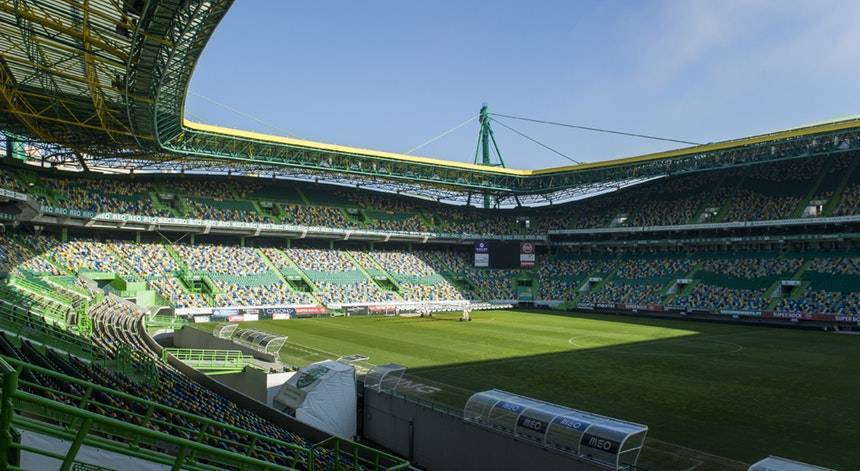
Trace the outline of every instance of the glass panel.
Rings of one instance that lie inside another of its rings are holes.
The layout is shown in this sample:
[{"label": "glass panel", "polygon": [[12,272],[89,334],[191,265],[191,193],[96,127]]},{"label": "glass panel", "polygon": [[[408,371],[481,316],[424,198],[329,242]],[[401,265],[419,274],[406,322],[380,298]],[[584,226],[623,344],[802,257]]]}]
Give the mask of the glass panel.
[{"label": "glass panel", "polygon": [[642,445],[648,430],[647,426],[568,408],[497,390],[489,390],[472,395],[464,408],[464,419],[504,433],[517,436],[558,451],[598,461],[616,469],[619,465],[619,455],[625,450],[633,450],[623,454],[623,465],[635,465],[639,454],[636,448]]}]

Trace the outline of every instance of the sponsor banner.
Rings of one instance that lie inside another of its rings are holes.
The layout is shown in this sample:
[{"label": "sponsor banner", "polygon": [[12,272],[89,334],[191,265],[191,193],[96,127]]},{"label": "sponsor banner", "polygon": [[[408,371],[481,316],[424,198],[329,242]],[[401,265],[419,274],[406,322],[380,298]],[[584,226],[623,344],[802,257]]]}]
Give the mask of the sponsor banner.
[{"label": "sponsor banner", "polygon": [[295,314],[298,316],[321,315],[327,314],[328,312],[326,308],[321,306],[314,306],[310,307],[295,307]]},{"label": "sponsor banner", "polygon": [[3,188],[0,188],[0,195],[6,198],[13,199],[20,201],[26,201],[26,195],[22,193],[17,192]]},{"label": "sponsor banner", "polygon": [[261,318],[266,319],[281,320],[290,319],[295,313],[295,308],[279,307],[273,307],[271,308],[262,308]]},{"label": "sponsor banner", "polygon": [[250,321],[273,319],[281,320],[288,319],[295,317],[303,317],[328,314],[328,310],[324,307],[320,306],[289,307],[287,306],[271,306],[269,307],[250,307],[228,308],[216,308],[211,310],[212,314],[210,318],[214,321],[222,321],[227,320],[231,322]]},{"label": "sponsor banner", "polygon": [[554,419],[554,423],[563,427],[581,432],[582,432],[592,425],[592,423],[578,418],[572,417],[559,417]]},{"label": "sponsor banner", "polygon": [[368,307],[368,312],[372,314],[395,314],[397,311],[397,307],[393,305],[372,305]]},{"label": "sponsor banner", "polygon": [[644,308],[650,311],[660,312],[664,310],[663,306],[658,304],[647,304]]},{"label": "sponsor banner", "polygon": [[489,267],[489,244],[485,241],[479,241],[475,243],[474,267]]},{"label": "sponsor banner", "polygon": [[177,308],[174,312],[178,315],[209,315],[213,313],[213,310],[210,308]]},{"label": "sponsor banner", "polygon": [[616,441],[597,436],[592,434],[587,433],[582,435],[581,444],[587,447],[599,450],[613,455],[617,454],[620,448],[620,443]]},{"label": "sponsor banner", "polygon": [[595,307],[603,309],[614,309],[618,307],[615,304],[611,303],[597,303],[596,302]]},{"label": "sponsor banner", "polygon": [[801,285],[801,281],[797,280],[781,280],[780,282],[781,286],[799,286]]},{"label": "sponsor banner", "polygon": [[835,315],[831,314],[819,313],[809,315],[808,319],[813,320],[827,322],[841,322],[860,323],[860,316]]},{"label": "sponsor banner", "polygon": [[82,218],[87,218],[87,219],[95,217],[96,213],[89,211],[83,211],[75,209],[71,209],[54,207],[45,205],[40,206],[40,213],[47,214],[58,215]]},{"label": "sponsor banner", "polygon": [[584,309],[590,309],[588,310],[594,309],[594,304],[592,303],[577,303],[576,306],[577,308]]},{"label": "sponsor banner", "polygon": [[736,316],[755,317],[762,317],[762,311],[731,310],[724,310],[719,311],[720,314]]},{"label": "sponsor banner", "polygon": [[809,316],[798,312],[793,312],[778,311],[774,312],[764,312],[762,317],[767,318],[774,318],[797,319],[809,318],[812,316],[806,317]]},{"label": "sponsor banner", "polygon": [[524,410],[524,406],[512,402],[504,401],[500,401],[496,404],[495,408],[501,409],[518,414]]},{"label": "sponsor banner", "polygon": [[197,316],[193,316],[193,322],[196,323],[203,323],[210,322],[211,318],[211,316],[207,315],[195,315]]},{"label": "sponsor banner", "polygon": [[536,247],[534,242],[527,241],[529,242],[523,241],[525,242],[520,242],[520,267],[526,268],[535,266],[536,254]]},{"label": "sponsor banner", "polygon": [[348,306],[344,308],[348,316],[364,315],[369,315],[368,306]]},{"label": "sponsor banner", "polygon": [[213,317],[227,317],[239,315],[240,313],[239,309],[230,308],[228,309],[221,308],[217,309],[213,309],[212,313]]},{"label": "sponsor banner", "polygon": [[541,438],[546,431],[549,423],[543,420],[536,418],[527,416],[526,414],[521,414],[517,420],[517,424],[518,428],[527,430],[531,432],[535,433],[541,436]]}]

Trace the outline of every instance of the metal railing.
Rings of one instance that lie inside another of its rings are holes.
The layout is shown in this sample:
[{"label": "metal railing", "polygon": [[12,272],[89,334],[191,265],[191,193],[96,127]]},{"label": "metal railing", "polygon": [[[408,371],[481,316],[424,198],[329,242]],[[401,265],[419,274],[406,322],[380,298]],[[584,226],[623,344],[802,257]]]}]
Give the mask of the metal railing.
[{"label": "metal railing", "polygon": [[[58,460],[62,471],[71,468],[82,446],[92,447],[168,466],[175,470],[213,471],[226,469],[249,470],[273,470],[362,469],[392,471],[408,469],[407,461],[363,445],[338,438],[331,438],[312,446],[296,436],[300,444],[287,442],[193,414],[8,357],[0,355],[0,379],[2,383],[2,396],[0,400],[0,469],[19,470],[22,452]],[[29,446],[18,439],[20,431],[28,431],[64,441],[69,445],[64,453]]]},{"label": "metal railing", "polygon": [[74,306],[73,300],[69,297],[47,288],[25,278],[17,276],[12,276],[10,279],[12,285],[35,296],[45,299],[45,300],[71,308]]},{"label": "metal railing", "polygon": [[354,469],[366,469],[392,471],[397,471],[409,469],[410,463],[405,460],[358,443],[333,436],[325,440],[314,445],[314,449],[324,449],[334,454],[336,463],[351,462]]},{"label": "metal railing", "polygon": [[144,321],[147,329],[154,328],[161,328],[175,330],[181,329],[185,325],[189,324],[188,320],[177,316],[159,315],[147,316]]},{"label": "metal railing", "polygon": [[0,327],[19,336],[27,337],[40,343],[53,346],[88,359],[96,360],[101,358],[90,337],[76,334],[68,330],[66,323],[52,318],[47,318],[33,312],[28,308],[6,299],[0,298]]},{"label": "metal railing", "polygon": [[169,355],[197,370],[210,374],[214,372],[240,372],[247,366],[255,367],[256,365],[253,357],[245,354],[239,350],[190,349],[176,348],[164,348],[162,351],[162,361],[167,362]]},{"label": "metal railing", "polygon": [[[7,357],[0,357],[0,375],[2,379],[2,404],[0,408],[0,464],[3,469],[20,469],[20,453],[30,453],[56,459],[64,463],[60,469],[70,469],[82,445],[89,446],[170,466],[174,469],[208,470],[233,469],[261,469],[272,470],[315,469],[318,463],[313,449],[282,441],[178,410]],[[18,431],[25,430],[71,442],[66,454],[29,447],[13,439]],[[63,391],[26,380],[33,373],[66,386]],[[155,430],[171,430],[187,439]],[[107,396],[114,400],[96,399]],[[128,408],[116,406],[124,403]]]}]

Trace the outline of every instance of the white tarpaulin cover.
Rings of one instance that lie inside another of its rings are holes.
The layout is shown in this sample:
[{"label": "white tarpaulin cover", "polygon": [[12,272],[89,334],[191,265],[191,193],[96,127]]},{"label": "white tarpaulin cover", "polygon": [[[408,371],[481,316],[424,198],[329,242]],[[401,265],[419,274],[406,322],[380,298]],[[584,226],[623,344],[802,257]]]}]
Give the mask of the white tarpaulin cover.
[{"label": "white tarpaulin cover", "polygon": [[354,438],[357,430],[356,416],[357,406],[357,396],[354,367],[334,361],[326,360],[301,369],[285,383],[274,400],[274,408],[281,410],[294,410],[296,419],[333,435],[348,439]]}]

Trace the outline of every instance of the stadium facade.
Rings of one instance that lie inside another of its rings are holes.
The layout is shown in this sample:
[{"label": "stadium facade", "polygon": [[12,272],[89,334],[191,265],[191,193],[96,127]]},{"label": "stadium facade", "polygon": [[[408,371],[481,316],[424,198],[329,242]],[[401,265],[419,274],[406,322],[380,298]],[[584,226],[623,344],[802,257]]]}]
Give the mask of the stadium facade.
[{"label": "stadium facade", "polygon": [[[330,437],[296,421],[260,410],[208,383],[201,385],[166,365],[148,333],[194,318],[225,321],[330,315],[407,314],[508,305],[771,324],[851,331],[860,326],[860,159],[860,118],[847,118],[772,133],[629,158],[537,170],[470,164],[265,135],[191,122],[183,117],[187,87],[199,56],[232,1],[66,1],[1,2],[0,123],[5,139],[0,175],[2,305],[4,405],[0,426],[68,442],[160,464],[198,469],[228,468],[329,469],[357,463],[366,468],[404,469],[405,460],[349,440]],[[1,446],[26,454],[25,443],[6,437]],[[496,207],[479,209],[468,204],[486,198]],[[234,366],[247,360],[241,355],[229,358]]]}]

